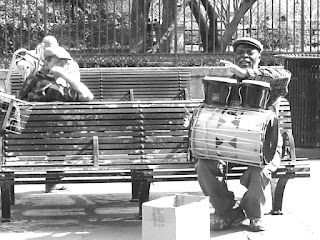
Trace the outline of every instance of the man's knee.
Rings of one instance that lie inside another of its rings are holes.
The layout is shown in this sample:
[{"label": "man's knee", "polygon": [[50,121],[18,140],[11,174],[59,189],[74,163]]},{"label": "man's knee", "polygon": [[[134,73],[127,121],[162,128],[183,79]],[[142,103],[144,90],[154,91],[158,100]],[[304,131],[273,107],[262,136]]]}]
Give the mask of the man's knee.
[{"label": "man's knee", "polygon": [[224,177],[226,173],[226,166],[227,166],[223,161],[213,160],[201,160],[199,159],[196,164],[195,167],[196,171],[198,175],[201,174],[209,172],[214,175],[216,176],[220,176]]}]

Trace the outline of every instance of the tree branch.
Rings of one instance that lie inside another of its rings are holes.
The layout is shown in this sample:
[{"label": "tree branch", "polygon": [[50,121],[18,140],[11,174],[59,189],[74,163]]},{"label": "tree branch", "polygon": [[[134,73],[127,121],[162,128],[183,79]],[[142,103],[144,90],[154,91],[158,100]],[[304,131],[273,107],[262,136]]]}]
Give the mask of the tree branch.
[{"label": "tree branch", "polygon": [[237,27],[241,20],[244,16],[245,14],[257,0],[243,0],[240,5],[238,9],[235,9],[234,13],[234,17],[230,23],[226,26],[226,30],[222,37],[221,41],[222,47],[221,47],[223,51],[225,51],[227,46],[229,45],[232,39],[232,37],[237,30]]}]

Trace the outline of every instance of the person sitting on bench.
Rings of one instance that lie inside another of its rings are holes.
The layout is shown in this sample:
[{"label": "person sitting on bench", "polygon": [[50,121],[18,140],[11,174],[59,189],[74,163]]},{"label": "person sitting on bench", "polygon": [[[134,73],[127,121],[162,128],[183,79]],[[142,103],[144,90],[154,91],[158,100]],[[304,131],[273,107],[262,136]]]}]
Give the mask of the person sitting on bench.
[{"label": "person sitting on bench", "polygon": [[59,46],[55,46],[53,47],[49,47],[44,50],[44,67],[33,76],[28,77],[24,83],[18,95],[19,98],[26,101],[35,102],[50,102],[54,101],[71,102],[85,102],[92,101],[94,97],[90,90],[80,81],[80,73],[78,65],[64,48]]}]

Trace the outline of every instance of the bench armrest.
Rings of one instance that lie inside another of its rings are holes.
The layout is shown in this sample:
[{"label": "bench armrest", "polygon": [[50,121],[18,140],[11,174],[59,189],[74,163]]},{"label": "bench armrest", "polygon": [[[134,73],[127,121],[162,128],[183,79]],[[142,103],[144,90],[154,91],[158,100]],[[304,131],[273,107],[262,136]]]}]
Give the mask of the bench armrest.
[{"label": "bench armrest", "polygon": [[288,130],[284,130],[284,131],[282,134],[283,143],[282,150],[282,154],[281,159],[284,160],[290,160],[295,162],[296,160],[296,156],[294,139],[292,133]]}]

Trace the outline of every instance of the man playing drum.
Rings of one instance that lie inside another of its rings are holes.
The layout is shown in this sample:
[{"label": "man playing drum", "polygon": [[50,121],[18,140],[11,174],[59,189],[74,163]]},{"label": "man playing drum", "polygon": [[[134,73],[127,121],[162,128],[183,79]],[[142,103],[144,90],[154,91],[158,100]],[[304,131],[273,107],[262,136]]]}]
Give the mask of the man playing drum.
[{"label": "man playing drum", "polygon": [[[230,228],[233,224],[237,224],[243,221],[246,217],[250,219],[250,231],[265,231],[265,226],[262,221],[263,211],[263,207],[266,202],[266,186],[270,183],[272,171],[275,172],[281,161],[282,141],[279,137],[275,155],[271,161],[262,167],[249,166],[240,179],[240,183],[248,189],[242,198],[239,206],[235,206],[236,202],[233,191],[229,191],[224,178],[227,170],[232,167],[232,163],[227,163],[221,160],[217,160],[197,159],[196,168],[199,183],[205,195],[209,196],[210,202],[215,209],[214,218],[210,225],[212,230],[224,230]],[[230,69],[239,83],[243,80],[254,80],[268,82],[272,84],[278,79],[287,79],[286,84],[281,93],[272,94],[266,106],[277,113],[279,96],[284,96],[287,92],[287,85],[291,77],[291,73],[284,69],[273,69],[269,68],[263,69],[259,67],[263,47],[261,43],[253,38],[244,37],[238,39],[233,42],[235,63],[222,60],[221,62]],[[237,105],[238,100],[238,95],[235,90],[230,97],[233,104]]]}]

